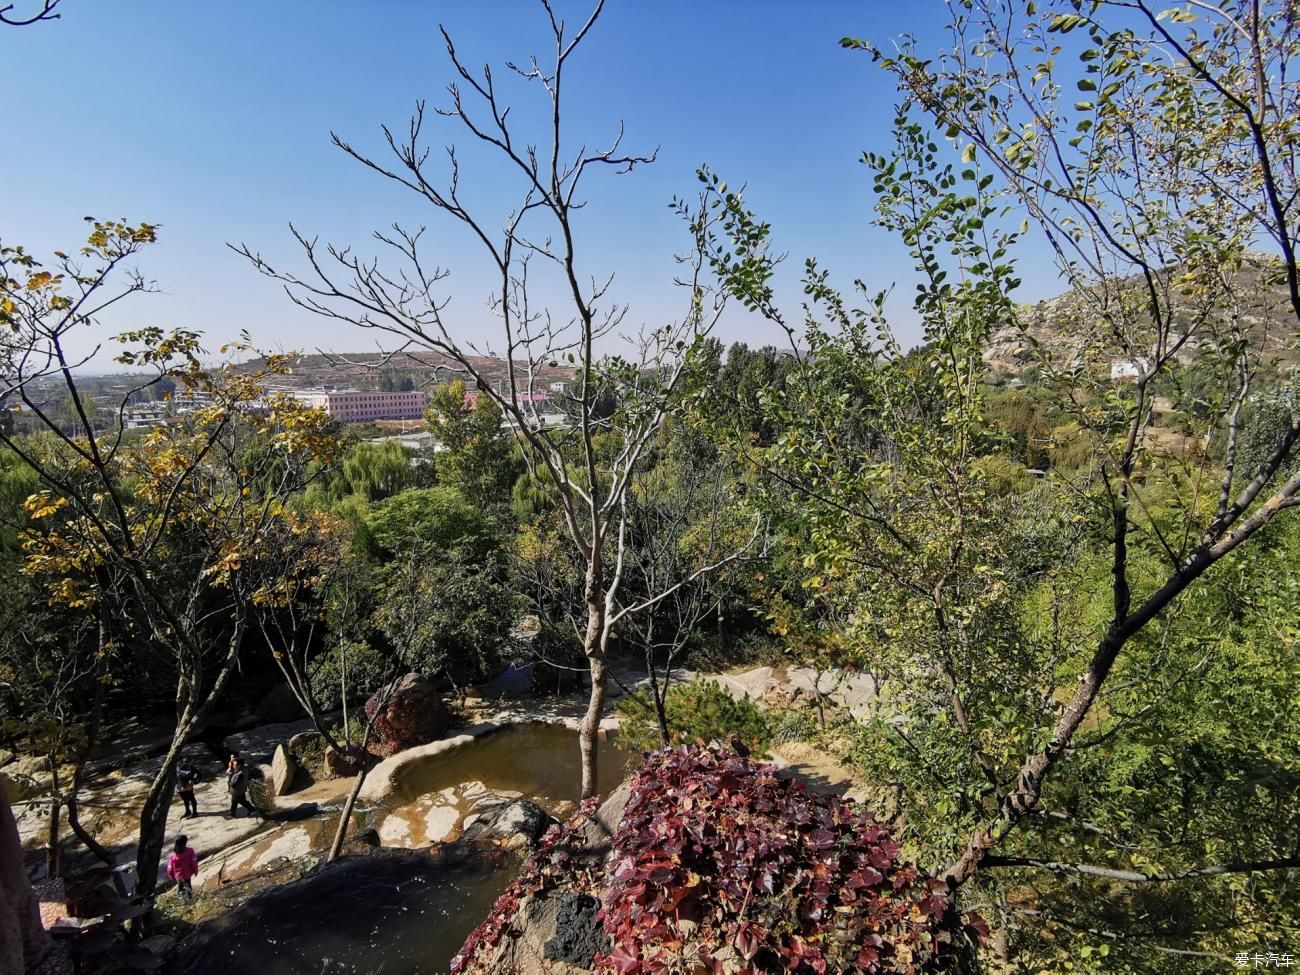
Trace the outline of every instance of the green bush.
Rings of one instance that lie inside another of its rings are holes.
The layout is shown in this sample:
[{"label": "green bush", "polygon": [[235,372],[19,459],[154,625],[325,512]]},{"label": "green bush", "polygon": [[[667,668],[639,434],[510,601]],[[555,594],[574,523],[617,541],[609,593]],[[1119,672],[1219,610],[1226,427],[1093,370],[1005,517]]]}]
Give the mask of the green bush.
[{"label": "green bush", "polygon": [[794,708],[784,708],[767,714],[766,718],[771,731],[771,742],[778,744],[799,741],[811,741],[817,737],[821,729],[815,717],[806,710]]},{"label": "green bush", "polygon": [[[665,699],[665,712],[672,744],[692,743],[697,740],[726,742],[734,737],[756,754],[765,751],[773,738],[767,716],[748,697],[736,701],[714,681],[673,685]],[[651,751],[661,746],[653,707],[647,694],[623,699],[616,708],[621,720],[620,736],[629,747]]]}]

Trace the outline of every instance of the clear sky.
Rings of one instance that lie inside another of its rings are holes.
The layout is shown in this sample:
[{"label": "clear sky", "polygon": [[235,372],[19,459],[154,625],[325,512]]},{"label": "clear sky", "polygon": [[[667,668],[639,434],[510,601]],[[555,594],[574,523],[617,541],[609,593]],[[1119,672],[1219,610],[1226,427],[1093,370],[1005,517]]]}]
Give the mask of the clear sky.
[{"label": "clear sky", "polygon": [[[403,126],[417,97],[442,105],[452,73],[436,29],[445,23],[467,62],[498,65],[546,48],[545,16],[534,0],[239,0],[221,4],[189,0],[63,0],[60,21],[0,30],[0,57],[8,87],[0,164],[0,237],[41,252],[75,246],[85,214],[161,223],[160,244],[147,251],[140,265],[165,293],[138,299],[130,311],[134,322],[200,328],[213,347],[247,328],[260,344],[282,348],[372,349],[379,337],[301,312],[225,244],[243,241],[278,267],[302,267],[287,227],[370,251],[369,232],[398,222],[429,225],[432,254],[449,269],[450,316],[464,335],[492,334],[493,322],[484,305],[490,281],[469,242],[410,192],[392,187],[329,145],[331,128],[361,148],[383,151],[378,125]],[[846,33],[885,42],[905,31],[936,40],[947,11],[943,1],[827,0],[609,0],[605,14],[569,69],[568,132],[600,145],[623,119],[628,149],[660,149],[657,163],[626,177],[597,177],[581,224],[584,267],[594,276],[617,272],[615,293],[631,305],[628,324],[652,324],[680,314],[673,255],[687,243],[682,223],[667,207],[674,195],[694,193],[696,168],[706,162],[733,184],[748,183],[750,202],[773,226],[794,270],[813,254],[847,283],[856,275],[879,287],[909,278],[909,263],[899,242],[869,227],[872,194],[860,153],[888,144],[894,88],[866,56],[838,48]],[[465,190],[496,224],[518,195],[502,171],[467,156]],[[721,337],[761,342],[776,338],[739,315],[725,322]],[[449,120],[434,119],[429,140],[436,146],[464,138]],[[556,0],[570,22],[589,12],[589,0]],[[519,96],[519,116],[538,105]]]}]

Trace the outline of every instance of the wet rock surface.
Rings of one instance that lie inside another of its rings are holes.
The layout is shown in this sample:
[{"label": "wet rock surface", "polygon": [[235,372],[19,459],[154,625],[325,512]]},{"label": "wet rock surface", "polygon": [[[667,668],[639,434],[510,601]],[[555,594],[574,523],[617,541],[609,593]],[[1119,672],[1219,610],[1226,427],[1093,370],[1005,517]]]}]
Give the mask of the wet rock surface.
[{"label": "wet rock surface", "polygon": [[555,922],[556,934],[544,944],[543,955],[548,960],[564,962],[584,969],[589,970],[597,953],[609,949],[609,940],[597,915],[600,905],[598,899],[585,894],[566,893],[560,897],[556,912]]}]

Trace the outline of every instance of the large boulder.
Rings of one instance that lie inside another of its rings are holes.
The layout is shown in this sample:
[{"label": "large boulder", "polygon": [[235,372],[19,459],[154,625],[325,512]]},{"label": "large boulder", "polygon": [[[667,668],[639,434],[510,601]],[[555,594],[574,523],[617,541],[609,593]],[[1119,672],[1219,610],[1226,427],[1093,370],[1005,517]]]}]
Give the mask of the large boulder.
[{"label": "large boulder", "polygon": [[503,802],[498,800],[483,811],[465,819],[465,839],[470,840],[486,841],[513,851],[526,852],[534,849],[547,829],[556,822],[547,813],[531,801],[522,798]]},{"label": "large boulder", "polygon": [[371,697],[365,705],[366,717],[374,720],[374,729],[379,739],[374,751],[385,756],[432,741],[445,733],[451,722],[451,715],[446,705],[431,683],[419,674],[407,673],[388,696],[387,702],[381,705],[382,690]]},{"label": "large boulder", "polygon": [[293,781],[297,771],[297,763],[285,745],[281,744],[276,747],[272,760],[269,784],[272,795],[276,797],[285,795],[292,791]]}]

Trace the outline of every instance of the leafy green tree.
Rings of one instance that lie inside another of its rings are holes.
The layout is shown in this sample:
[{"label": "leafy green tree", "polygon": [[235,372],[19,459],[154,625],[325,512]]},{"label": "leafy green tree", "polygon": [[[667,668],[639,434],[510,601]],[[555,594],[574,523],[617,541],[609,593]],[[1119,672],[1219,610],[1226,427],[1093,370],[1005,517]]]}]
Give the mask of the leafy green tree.
[{"label": "leafy green tree", "polygon": [[410,454],[399,443],[392,441],[377,443],[366,442],[358,443],[349,448],[342,461],[341,470],[350,494],[356,495],[367,501],[379,501],[398,494],[412,482],[412,475]]},{"label": "leafy green tree", "polygon": [[514,437],[503,426],[503,410],[490,396],[481,395],[468,399],[464,380],[455,380],[436,389],[431,396],[425,422],[443,450],[438,455],[438,481],[459,491],[466,499],[486,509],[494,509],[508,502],[511,488],[523,468],[517,457]]},{"label": "leafy green tree", "polygon": [[501,562],[458,549],[444,550],[415,542],[380,572],[378,603],[375,616],[377,627],[407,665],[431,678],[448,678],[457,688],[487,678],[499,671],[516,615],[516,598],[502,580]]},{"label": "leafy green tree", "polygon": [[472,504],[455,489],[445,486],[429,488],[408,490],[373,505],[366,517],[368,531],[376,546],[389,556],[404,552],[413,544],[419,544],[431,551],[441,551],[457,546],[484,551],[495,546],[494,528],[481,509]]}]

